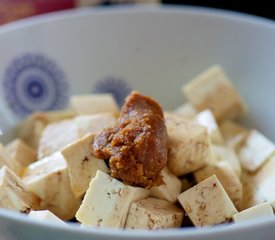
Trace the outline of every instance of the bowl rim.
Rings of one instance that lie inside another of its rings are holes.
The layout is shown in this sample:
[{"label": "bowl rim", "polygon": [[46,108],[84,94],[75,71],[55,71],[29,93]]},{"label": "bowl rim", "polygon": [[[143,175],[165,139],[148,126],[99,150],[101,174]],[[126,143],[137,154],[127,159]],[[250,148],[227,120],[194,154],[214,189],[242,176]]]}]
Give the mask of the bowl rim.
[{"label": "bowl rim", "polygon": [[[161,13],[178,14],[203,15],[206,17],[213,17],[230,21],[240,22],[253,25],[257,25],[275,31],[275,21],[266,18],[238,12],[207,7],[183,5],[179,6],[175,5],[155,5],[151,6],[140,4],[142,5],[130,5],[106,7],[98,7],[78,9],[66,10],[59,12],[50,13],[31,17],[6,24],[0,27],[0,36],[11,31],[15,31],[21,29],[42,24],[49,22],[60,21],[68,19],[88,16],[92,15],[117,14],[139,14],[148,13],[163,14]],[[184,237],[184,238],[221,236],[221,234],[228,234],[234,230],[234,232],[243,233],[252,230],[254,231],[263,227],[270,227],[275,225],[275,219],[253,219],[252,221],[236,224],[222,224],[212,228],[206,227],[198,229],[193,227],[187,228],[168,229],[157,231],[121,229],[104,228],[100,229],[96,228],[79,228],[79,225],[70,223],[70,227],[65,226],[48,222],[41,222],[17,213],[4,209],[0,209],[0,219],[4,219],[27,225],[35,226],[65,232],[76,233],[80,235],[108,237],[115,237],[119,239],[125,239],[131,237],[142,239],[149,237],[153,239],[162,239]]]}]

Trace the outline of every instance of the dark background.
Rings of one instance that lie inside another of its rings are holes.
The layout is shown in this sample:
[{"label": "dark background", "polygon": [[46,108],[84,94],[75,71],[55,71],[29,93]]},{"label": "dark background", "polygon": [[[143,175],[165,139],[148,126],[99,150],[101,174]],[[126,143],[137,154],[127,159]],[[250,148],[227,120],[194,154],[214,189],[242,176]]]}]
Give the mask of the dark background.
[{"label": "dark background", "polygon": [[192,0],[162,0],[162,3],[167,4],[176,4],[180,5],[185,4],[185,5],[204,6],[232,10],[236,11],[243,12],[268,18],[273,19],[275,20],[275,7],[270,6],[275,4],[272,0],[266,1],[268,0],[257,0],[259,1],[251,0],[252,1],[246,0]]}]

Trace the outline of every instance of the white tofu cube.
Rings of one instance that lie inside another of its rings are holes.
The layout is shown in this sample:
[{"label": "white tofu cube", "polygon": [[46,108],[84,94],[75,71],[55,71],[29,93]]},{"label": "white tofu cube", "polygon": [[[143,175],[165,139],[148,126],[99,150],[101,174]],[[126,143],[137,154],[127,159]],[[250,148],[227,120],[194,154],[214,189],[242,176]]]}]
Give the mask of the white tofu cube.
[{"label": "white tofu cube", "polygon": [[181,105],[175,109],[174,109],[173,113],[180,116],[185,118],[188,119],[192,119],[197,115],[198,111],[196,109],[191,103],[187,102],[187,103]]},{"label": "white tofu cube", "polygon": [[75,95],[70,98],[70,102],[72,107],[75,111],[77,114],[82,115],[92,114],[106,112],[112,112],[116,114],[120,113],[119,112],[119,109],[117,104],[112,94],[104,93],[106,94],[100,93],[102,94],[95,94],[79,95]]},{"label": "white tofu cube", "polygon": [[41,198],[41,204],[40,209],[43,210],[48,209],[56,215],[63,220],[69,220],[74,217],[75,214],[81,203],[81,199],[75,197],[71,189],[68,173],[67,165],[61,153],[59,152],[54,154],[29,165],[25,170],[23,176],[23,180],[31,190],[34,193]]},{"label": "white tofu cube", "polygon": [[47,124],[66,119],[71,118],[75,116],[74,112],[70,110],[65,110],[61,111],[41,112],[35,112],[33,113],[25,119],[17,126],[16,131],[16,135],[34,149],[36,150],[37,149],[39,144],[39,140],[43,131]]},{"label": "white tofu cube", "polygon": [[238,177],[228,162],[222,161],[215,164],[208,165],[194,172],[194,176],[197,182],[198,183],[204,180],[213,175],[216,175],[223,187],[227,193],[231,200],[238,209],[239,207],[243,196],[242,185]]},{"label": "white tofu cube", "polygon": [[0,143],[0,167],[1,167],[5,165],[7,166],[14,172],[19,176],[20,176],[22,169],[22,165],[18,162],[12,156],[4,146]]},{"label": "white tofu cube", "polygon": [[224,142],[223,138],[219,129],[219,127],[211,110],[207,109],[197,114],[194,119],[195,122],[202,125],[206,127],[210,136],[211,142],[214,144],[223,144]]},{"label": "white tofu cube", "polygon": [[213,225],[229,221],[232,217],[237,211],[234,205],[219,181],[215,175],[214,175],[196,185],[188,190],[182,193],[178,197],[179,201],[195,226],[198,227],[209,225]]},{"label": "white tofu cube", "polygon": [[270,203],[275,210],[275,179],[275,175],[272,176],[267,178],[267,180],[262,183],[259,187],[259,191],[260,193],[266,201]]},{"label": "white tofu cube", "polygon": [[0,208],[4,208],[17,211],[23,213],[28,213],[34,209],[38,209],[40,203],[40,199],[36,195],[32,193],[29,189],[15,173],[6,166],[3,166],[0,171]]},{"label": "white tofu cube", "polygon": [[238,119],[246,113],[247,109],[244,103],[236,89],[233,84],[226,75],[221,67],[217,65],[214,65],[200,74],[191,81],[182,87],[182,90],[185,95],[190,103],[194,105],[199,112],[206,109],[210,109],[213,111],[214,115],[218,122],[228,119]]},{"label": "white tofu cube", "polygon": [[76,219],[84,225],[86,226],[103,227],[124,227],[128,211],[130,206],[132,202],[148,197],[150,191],[147,189],[126,185],[119,181],[113,178],[107,174],[100,171],[97,171],[96,177],[92,179],[89,185],[89,187],[85,195],[82,203],[79,209],[76,214]]},{"label": "white tofu cube", "polygon": [[31,211],[28,215],[30,218],[41,221],[47,221],[56,224],[61,224],[65,225],[67,224],[51,212],[47,210],[40,210],[38,211]]},{"label": "white tofu cube", "polygon": [[97,170],[102,170],[100,171],[108,173],[108,168],[106,164],[102,159],[98,159],[93,156],[92,151],[92,147],[95,135],[96,134],[89,134],[74,143],[67,146],[61,150],[63,156],[67,163],[71,186],[74,194],[77,198],[82,196],[86,191],[92,178],[96,175]]},{"label": "white tofu cube", "polygon": [[168,167],[175,175],[180,176],[194,171],[205,165],[211,161],[211,154],[210,141],[208,133],[205,127],[195,123],[185,120],[184,118],[169,114],[165,114],[165,118],[168,136]]},{"label": "white tofu cube", "polygon": [[147,198],[132,203],[130,208],[128,214],[125,226],[125,228],[134,229],[146,229],[151,230],[171,228],[177,228],[181,226],[183,220],[184,214],[182,209],[171,203],[167,201],[159,199],[153,198]]},{"label": "white tofu cube", "polygon": [[150,196],[157,198],[166,200],[173,203],[177,201],[177,197],[181,192],[181,182],[178,177],[177,177],[172,173],[170,171],[166,166],[161,172],[161,175],[164,182],[162,185],[153,187],[150,190]]},{"label": "white tofu cube", "polygon": [[275,147],[274,143],[273,143],[262,134],[256,130],[251,130],[249,134],[246,138],[244,145],[239,149],[238,154],[242,166],[245,170],[253,172],[259,169],[268,159],[271,155],[275,153]]},{"label": "white tofu cube", "polygon": [[242,170],[241,166],[240,161],[236,153],[231,147],[223,146],[212,145],[213,162],[219,162],[223,161],[228,162],[235,172],[239,178],[240,178]]},{"label": "white tofu cube", "polygon": [[16,139],[6,145],[5,147],[9,153],[14,159],[17,162],[23,167],[25,167],[33,162],[37,160],[37,155],[36,151],[29,146],[21,140],[20,139]]},{"label": "white tofu cube", "polygon": [[274,218],[274,215],[273,210],[270,204],[268,203],[263,203],[242,211],[233,215],[233,219],[235,223],[237,223],[255,219],[266,218]]},{"label": "white tofu cube", "polygon": [[79,116],[73,119],[67,120],[62,121],[54,123],[48,125],[43,132],[39,143],[38,154],[38,158],[40,159],[62,149],[64,147],[76,141],[87,134],[92,133],[97,133],[104,129],[104,128],[113,127],[116,119],[113,114],[109,113],[102,113],[98,114]]}]

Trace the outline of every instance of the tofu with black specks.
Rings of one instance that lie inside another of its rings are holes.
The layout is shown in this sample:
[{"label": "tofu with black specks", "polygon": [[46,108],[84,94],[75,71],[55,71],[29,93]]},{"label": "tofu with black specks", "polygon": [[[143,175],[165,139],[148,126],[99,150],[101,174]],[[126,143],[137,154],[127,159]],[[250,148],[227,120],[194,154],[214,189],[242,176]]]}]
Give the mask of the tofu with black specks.
[{"label": "tofu with black specks", "polygon": [[122,228],[124,227],[128,211],[132,202],[145,198],[149,196],[149,190],[143,188],[126,185],[116,179],[113,178],[109,175],[98,170],[96,175],[91,181],[88,189],[85,195],[81,205],[76,214],[76,219],[83,225],[87,227],[117,227]]},{"label": "tofu with black specks", "polygon": [[215,164],[211,164],[204,167],[194,172],[194,177],[198,183],[204,180],[213,175],[216,175],[223,187],[234,204],[236,208],[239,208],[243,197],[243,193],[242,184],[233,169],[228,162],[222,161]]},{"label": "tofu with black specks", "polygon": [[181,226],[184,216],[183,210],[170,202],[164,200],[153,198],[147,198],[132,203],[128,213],[125,228],[132,229],[145,229],[152,230],[172,228],[178,228]]},{"label": "tofu with black specks", "polygon": [[240,161],[241,164],[244,169],[251,172],[254,172],[260,168],[275,152],[275,146],[273,142],[272,142],[261,133],[254,129],[250,131],[250,132],[246,138],[244,144],[239,149],[238,154]]},{"label": "tofu with black specks", "polygon": [[32,211],[28,214],[28,218],[29,217],[36,220],[50,222],[56,224],[61,224],[65,225],[67,224],[51,212],[48,210],[39,210],[37,211]]},{"label": "tofu with black specks", "polygon": [[269,203],[264,203],[260,204],[242,211],[233,215],[233,219],[235,223],[245,222],[246,221],[255,219],[270,218],[274,218],[274,216],[273,209]]},{"label": "tofu with black specks", "polygon": [[165,119],[168,136],[168,168],[177,176],[181,176],[185,174],[190,173],[204,166],[211,161],[212,155],[210,146],[210,140],[208,132],[206,127],[200,125],[189,121],[181,117],[165,113]]},{"label": "tofu with black specks", "polygon": [[6,145],[5,147],[9,153],[15,160],[15,161],[19,162],[22,167],[25,167],[30,164],[36,161],[37,159],[37,155],[36,151],[29,146],[20,139],[16,139]]},{"label": "tofu with black specks", "polygon": [[164,184],[163,184],[159,186],[155,186],[150,189],[150,196],[160,199],[163,199],[173,203],[177,201],[177,197],[181,192],[182,183],[181,183],[180,179],[176,176],[166,167],[161,171],[161,174]]},{"label": "tofu with black specks", "polygon": [[89,134],[84,137],[62,149],[61,152],[63,156],[67,163],[71,186],[75,197],[81,197],[85,193],[89,186],[90,181],[96,174],[97,170],[107,173],[108,172],[108,168],[104,160],[95,158],[92,152],[92,147],[95,135],[96,134]]},{"label": "tofu with black specks", "polygon": [[40,197],[41,201],[40,210],[48,209],[56,215],[63,220],[69,220],[73,218],[75,214],[81,203],[81,198],[76,198],[73,193],[71,189],[70,181],[68,173],[68,169],[67,164],[63,156],[59,151],[53,154],[29,165],[25,170],[23,174],[22,178],[25,183],[33,193]]},{"label": "tofu with black specks", "polygon": [[40,201],[39,197],[34,194],[15,173],[6,166],[3,166],[0,171],[0,208],[3,208],[23,213],[28,213],[33,210],[39,209]]},{"label": "tofu with black specks", "polygon": [[178,196],[178,200],[193,223],[196,227],[209,226],[221,223],[227,222],[231,219],[234,214],[238,212],[222,185],[218,179],[215,175],[213,175],[193,187],[182,193]]},{"label": "tofu with black specks", "polygon": [[4,166],[5,164],[8,167],[19,176],[21,175],[21,172],[23,168],[21,164],[13,157],[12,156],[6,148],[0,143],[0,167]]},{"label": "tofu with black specks", "polygon": [[246,105],[233,84],[223,70],[219,65],[214,65],[207,69],[193,79],[182,87],[182,91],[186,97],[189,102],[195,106],[198,111],[201,111],[206,109],[210,109],[213,111],[214,115],[218,122],[221,122],[227,119],[238,119],[244,115],[247,111]]},{"label": "tofu with black specks", "polygon": [[70,98],[70,102],[72,107],[77,114],[80,115],[85,115],[98,113],[107,112],[111,112],[115,114],[119,114],[119,108],[112,94],[106,93],[101,93],[97,94],[95,93],[93,94],[79,95],[75,95]]}]

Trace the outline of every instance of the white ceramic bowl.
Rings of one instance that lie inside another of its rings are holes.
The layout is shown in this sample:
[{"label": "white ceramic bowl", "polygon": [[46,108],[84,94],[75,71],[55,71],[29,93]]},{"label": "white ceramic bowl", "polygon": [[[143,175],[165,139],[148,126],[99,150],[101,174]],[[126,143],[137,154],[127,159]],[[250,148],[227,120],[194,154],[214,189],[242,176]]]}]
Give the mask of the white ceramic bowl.
[{"label": "white ceramic bowl", "polygon": [[[36,109],[55,109],[65,106],[70,94],[98,91],[112,91],[120,102],[130,89],[135,89],[157,98],[166,109],[175,107],[184,101],[179,89],[181,85],[209,66],[216,63],[221,65],[237,86],[249,105],[250,113],[245,120],[248,124],[262,130],[270,139],[275,140],[275,131],[273,126],[275,121],[275,113],[273,104],[275,100],[275,24],[270,20],[225,11],[188,7],[133,7],[128,6],[117,8],[87,9],[47,15],[21,21],[0,28],[0,127],[9,134],[15,123],[29,112]],[[89,239],[164,239],[201,240],[206,239],[241,240],[272,239],[275,234],[275,219],[258,221],[254,219],[250,222],[233,226],[225,225],[203,229],[177,229],[153,232],[143,231],[125,231],[110,229],[94,229],[88,230],[80,229],[75,226],[69,227],[57,226],[47,223],[36,222],[18,214],[0,209],[0,239],[18,239],[23,240],[42,239],[76,239],[80,240]]]}]

